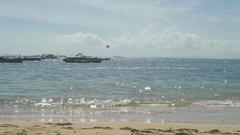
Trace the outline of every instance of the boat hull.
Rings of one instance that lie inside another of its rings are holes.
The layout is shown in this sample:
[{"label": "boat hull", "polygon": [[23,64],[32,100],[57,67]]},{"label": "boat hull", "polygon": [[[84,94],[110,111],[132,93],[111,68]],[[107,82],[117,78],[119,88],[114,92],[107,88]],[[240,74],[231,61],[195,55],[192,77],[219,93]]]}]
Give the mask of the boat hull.
[{"label": "boat hull", "polygon": [[22,63],[23,60],[20,58],[0,58],[0,63]]},{"label": "boat hull", "polygon": [[69,63],[99,63],[103,61],[103,59],[94,58],[90,59],[75,58],[66,58],[62,60]]},{"label": "boat hull", "polygon": [[23,61],[40,61],[42,59],[40,58],[23,58]]}]

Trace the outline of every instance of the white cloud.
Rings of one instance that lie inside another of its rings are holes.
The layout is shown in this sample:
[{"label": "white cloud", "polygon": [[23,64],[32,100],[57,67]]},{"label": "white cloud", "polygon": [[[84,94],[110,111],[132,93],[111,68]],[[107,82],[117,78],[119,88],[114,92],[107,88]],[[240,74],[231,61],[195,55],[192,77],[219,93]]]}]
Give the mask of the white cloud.
[{"label": "white cloud", "polygon": [[[84,26],[89,24],[94,25],[100,25],[104,24],[111,25],[111,23],[108,23],[109,21],[117,23],[113,20],[118,18],[114,16],[117,16],[125,19],[129,19],[135,17],[143,19],[148,18],[162,17],[169,13],[180,13],[191,10],[194,6],[198,4],[200,0],[188,1],[190,0],[183,0],[180,2],[167,2],[163,0],[123,0],[119,1],[113,0],[70,0],[51,0],[53,1],[44,0],[36,2],[33,2],[29,0],[22,1],[14,0],[11,1],[7,1],[1,2],[0,7],[0,15],[24,19],[28,19],[38,21],[52,23],[63,24],[78,25],[80,24]],[[109,16],[104,16],[107,14]]]},{"label": "white cloud", "polygon": [[125,38],[125,44],[133,45],[136,44],[140,46],[148,46],[150,45],[157,48],[159,47],[166,48],[185,47],[192,49],[197,43],[199,39],[199,38],[196,34],[190,33],[184,33],[180,31],[175,30],[174,26],[166,29],[158,29],[152,25],[149,25],[149,26],[145,28],[137,34],[130,33],[126,34],[124,34],[118,38],[115,39],[116,44],[121,44],[121,42],[119,42],[119,40],[121,41],[122,38]]},{"label": "white cloud", "polygon": [[202,2],[202,0],[196,0],[192,1],[186,0],[181,0],[181,2],[175,1],[153,0],[130,0],[132,1],[126,0],[117,1],[109,0],[96,0],[92,1],[86,0],[76,0],[75,1],[81,3],[79,4],[85,3],[85,4],[111,11],[112,12],[116,12],[130,16],[134,16],[144,18],[159,17],[163,17],[167,14],[172,13],[181,13],[189,11],[194,7]]},{"label": "white cloud", "polygon": [[62,35],[54,39],[54,42],[60,44],[68,44],[72,45],[70,44],[86,45],[97,45],[102,44],[103,40],[101,37],[96,34],[90,33],[76,32],[78,33],[76,33],[69,35],[65,34],[67,35]]},{"label": "white cloud", "polygon": [[[34,2],[30,0],[18,1],[20,0],[13,0],[1,2],[0,7],[0,17],[2,16],[6,17],[15,18],[19,21],[25,21],[23,22],[30,21],[27,23],[32,24],[37,22],[49,24],[59,24],[67,26],[77,26],[78,30],[80,28],[89,30],[90,32],[92,29],[105,30],[118,31],[123,29],[127,29],[133,27],[135,22],[139,20],[130,16],[124,15],[120,13],[116,13],[107,9],[93,6],[93,5],[83,2],[77,3],[72,0],[71,1],[67,0],[45,0]],[[138,22],[144,22],[143,20]],[[115,26],[118,25],[118,27]]]},{"label": "white cloud", "polygon": [[101,47],[103,47],[107,44],[111,44],[112,54],[115,53],[114,55],[138,56],[152,56],[175,57],[215,57],[219,58],[224,57],[228,58],[233,57],[240,57],[240,41],[225,41],[210,39],[203,39],[195,33],[189,33],[180,31],[173,27],[165,28],[166,29],[159,28],[153,25],[150,25],[135,33],[129,32],[124,33],[119,36],[115,37],[103,38],[96,34],[90,33],[83,33],[81,32],[68,35],[58,36],[53,40],[58,43],[68,44],[72,44],[84,47],[85,46],[91,46],[97,50]]}]

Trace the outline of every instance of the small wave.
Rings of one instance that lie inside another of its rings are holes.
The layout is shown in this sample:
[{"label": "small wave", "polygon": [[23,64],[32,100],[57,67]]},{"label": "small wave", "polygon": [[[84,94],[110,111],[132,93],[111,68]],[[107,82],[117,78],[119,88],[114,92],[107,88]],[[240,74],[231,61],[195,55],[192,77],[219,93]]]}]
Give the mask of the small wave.
[{"label": "small wave", "polygon": [[113,107],[189,107],[193,106],[208,107],[240,107],[240,101],[226,100],[222,101],[220,100],[216,100],[200,101],[194,102],[188,101],[183,99],[174,101],[169,101],[165,99],[162,98],[157,100],[149,100],[125,99],[97,99],[75,98],[66,98],[56,99],[48,98],[50,99],[44,98],[43,98],[39,100],[25,99],[19,99],[13,102],[3,101],[0,102],[2,107],[15,107],[20,108],[23,106],[47,108],[64,107],[69,107],[76,108],[80,107],[92,109],[110,108]]},{"label": "small wave", "polygon": [[48,106],[52,106],[52,104],[48,103],[36,103],[35,106],[39,106],[43,107]]},{"label": "small wave", "polygon": [[74,107],[72,108],[81,107],[93,109],[105,108],[118,107],[167,107],[179,107],[188,106],[192,104],[183,100],[175,101],[166,101],[161,98],[162,99],[156,100],[147,100],[127,99],[129,98],[123,99],[96,99],[76,98],[66,98],[56,99],[48,98],[50,99],[44,98],[43,98],[39,100],[25,99],[19,99],[12,103],[8,102],[2,102],[3,107],[5,105],[9,106],[18,105],[18,107],[24,106],[35,107],[44,107],[48,108],[63,107]]},{"label": "small wave", "polygon": [[103,100],[91,99],[93,100],[82,98],[80,99],[62,100],[54,102],[43,102],[35,103],[35,106],[47,107],[51,106],[55,107],[58,106],[62,106],[81,107],[86,107],[92,109],[102,108],[115,107],[157,107],[155,106],[162,107],[182,107],[191,105],[191,103],[190,102],[186,102],[182,100],[178,101],[170,102],[172,101],[167,101],[157,100],[159,101],[143,100],[125,99],[117,100],[109,99]]},{"label": "small wave", "polygon": [[194,68],[188,67],[190,68],[186,67],[152,67],[146,66],[148,67],[143,66],[141,67],[98,67],[84,68],[80,68],[78,69],[93,70],[142,70],[146,69],[150,70],[148,69],[153,70],[200,70],[200,68]]},{"label": "small wave", "polygon": [[63,70],[71,70],[71,68],[63,68]]},{"label": "small wave", "polygon": [[193,103],[193,105],[196,105],[206,107],[240,107],[240,101],[225,100],[223,101],[213,100],[209,100],[211,101],[201,101]]}]

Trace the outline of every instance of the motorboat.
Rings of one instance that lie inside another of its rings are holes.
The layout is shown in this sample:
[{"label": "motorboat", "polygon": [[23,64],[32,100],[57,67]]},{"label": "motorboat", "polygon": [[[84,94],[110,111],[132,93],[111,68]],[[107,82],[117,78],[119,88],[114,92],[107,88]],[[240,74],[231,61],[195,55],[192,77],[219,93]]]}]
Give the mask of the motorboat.
[{"label": "motorboat", "polygon": [[66,57],[62,60],[66,62],[77,63],[99,63],[103,61],[104,60],[110,60],[110,58],[103,58],[88,56],[83,55],[82,53],[78,53],[77,55],[73,56]]},{"label": "motorboat", "polygon": [[23,61],[21,57],[15,56],[0,56],[0,63],[22,63],[22,61]]}]

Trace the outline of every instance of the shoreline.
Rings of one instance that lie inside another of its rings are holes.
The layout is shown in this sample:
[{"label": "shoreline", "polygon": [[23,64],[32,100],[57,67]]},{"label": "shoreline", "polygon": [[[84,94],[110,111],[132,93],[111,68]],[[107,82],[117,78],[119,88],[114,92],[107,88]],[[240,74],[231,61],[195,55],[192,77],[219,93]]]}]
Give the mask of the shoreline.
[{"label": "shoreline", "polygon": [[67,134],[71,135],[80,134],[88,135],[97,134],[103,135],[108,134],[119,134],[123,135],[138,134],[148,134],[155,135],[159,134],[174,135],[184,135],[201,134],[206,135],[217,134],[240,135],[240,124],[236,125],[222,124],[203,124],[181,123],[152,123],[130,122],[87,122],[83,123],[79,122],[67,123],[69,122],[55,123],[54,122],[48,123],[33,122],[21,121],[13,121],[9,122],[5,121],[0,121],[0,134],[9,135],[15,134],[22,135],[49,134],[62,135]]}]

